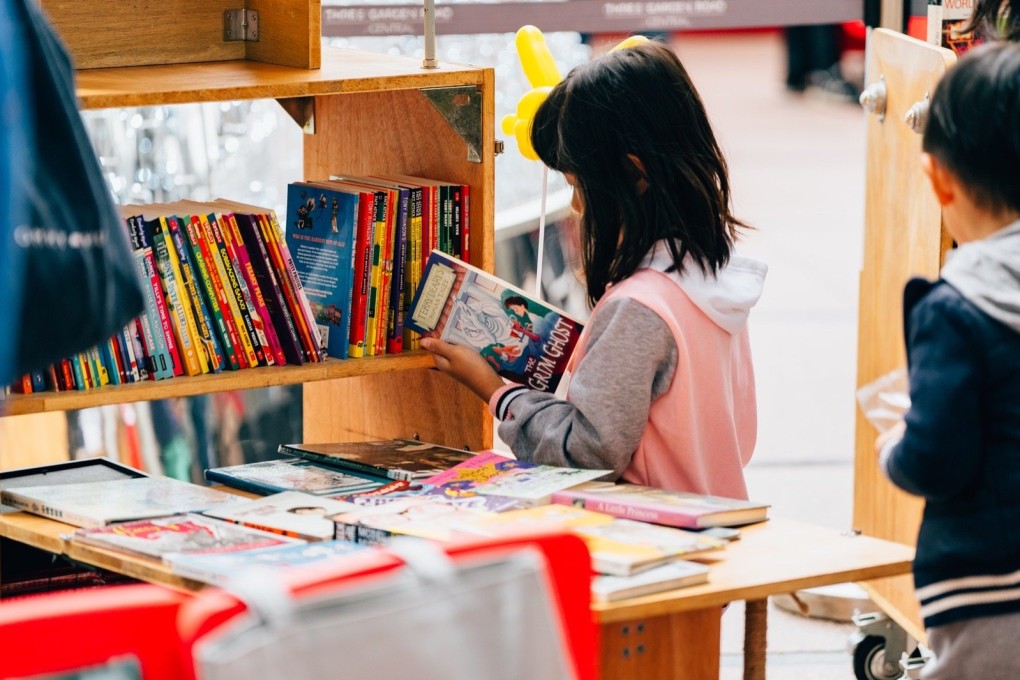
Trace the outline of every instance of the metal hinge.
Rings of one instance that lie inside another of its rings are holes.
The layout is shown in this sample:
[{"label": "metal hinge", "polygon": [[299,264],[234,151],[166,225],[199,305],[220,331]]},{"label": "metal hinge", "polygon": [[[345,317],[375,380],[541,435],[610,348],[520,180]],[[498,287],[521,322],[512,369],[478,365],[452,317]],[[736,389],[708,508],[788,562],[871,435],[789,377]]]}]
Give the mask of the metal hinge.
[{"label": "metal hinge", "polygon": [[223,14],[223,41],[244,41],[255,42],[259,41],[258,10],[236,9],[234,10],[225,10]]}]

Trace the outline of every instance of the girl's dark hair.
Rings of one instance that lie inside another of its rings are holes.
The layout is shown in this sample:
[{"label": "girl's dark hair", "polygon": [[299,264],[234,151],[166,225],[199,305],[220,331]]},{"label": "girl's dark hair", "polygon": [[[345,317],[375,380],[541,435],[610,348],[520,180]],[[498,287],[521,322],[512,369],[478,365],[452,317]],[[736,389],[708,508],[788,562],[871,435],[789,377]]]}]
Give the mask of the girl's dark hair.
[{"label": "girl's dark hair", "polygon": [[960,180],[977,206],[995,212],[1006,210],[1020,212],[1020,84],[1020,43],[998,42],[979,46],[968,52],[940,81],[932,97],[923,142],[923,149],[934,157]]},{"label": "girl's dark hair", "polygon": [[[609,285],[629,277],[658,240],[667,240],[676,270],[680,271],[686,255],[705,273],[714,273],[728,261],[738,228],[746,226],[731,214],[727,167],[696,89],[676,55],[663,44],[652,42],[610,53],[572,70],[552,91],[536,113],[531,134],[533,146],[543,162],[556,171],[575,174],[584,204],[581,219],[581,260],[590,304],[598,301]],[[641,167],[632,162],[631,156],[639,160]]]},{"label": "girl's dark hair", "polygon": [[972,16],[965,32],[973,31],[983,39],[992,40],[1020,41],[1020,0],[977,0]]}]

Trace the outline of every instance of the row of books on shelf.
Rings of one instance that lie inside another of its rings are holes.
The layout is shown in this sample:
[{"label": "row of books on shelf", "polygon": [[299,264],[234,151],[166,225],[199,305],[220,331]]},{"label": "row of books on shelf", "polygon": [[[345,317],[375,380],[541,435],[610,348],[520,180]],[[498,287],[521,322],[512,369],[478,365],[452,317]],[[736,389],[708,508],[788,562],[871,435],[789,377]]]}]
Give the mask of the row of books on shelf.
[{"label": "row of books on shelf", "polygon": [[724,549],[725,541],[695,529],[746,524],[767,519],[767,504],[664,491],[633,485],[593,481],[607,472],[531,464],[488,451],[477,454],[409,440],[325,445],[284,445],[280,452],[294,455],[280,460],[207,470],[207,478],[265,496],[253,499],[171,479],[153,477],[102,458],[0,473],[3,502],[25,511],[81,527],[68,536],[71,543],[159,560],[181,577],[219,585],[241,568],[255,565],[282,568],[346,556],[387,542],[396,535],[446,542],[473,536],[498,537],[540,531],[569,531],[583,539],[592,556],[594,598],[606,600],[705,581],[709,567],[685,560]]}]

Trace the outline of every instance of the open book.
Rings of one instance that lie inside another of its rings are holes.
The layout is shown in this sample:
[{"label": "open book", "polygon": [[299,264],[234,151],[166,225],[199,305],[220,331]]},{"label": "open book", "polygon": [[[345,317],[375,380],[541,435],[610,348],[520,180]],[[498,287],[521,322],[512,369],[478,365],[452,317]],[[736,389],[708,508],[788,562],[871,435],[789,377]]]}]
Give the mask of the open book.
[{"label": "open book", "polygon": [[500,376],[540,391],[555,392],[582,330],[582,324],[556,309],[493,275],[438,251],[433,251],[429,257],[423,278],[416,292],[404,325],[426,337],[435,337],[451,343],[473,347],[490,363]]}]

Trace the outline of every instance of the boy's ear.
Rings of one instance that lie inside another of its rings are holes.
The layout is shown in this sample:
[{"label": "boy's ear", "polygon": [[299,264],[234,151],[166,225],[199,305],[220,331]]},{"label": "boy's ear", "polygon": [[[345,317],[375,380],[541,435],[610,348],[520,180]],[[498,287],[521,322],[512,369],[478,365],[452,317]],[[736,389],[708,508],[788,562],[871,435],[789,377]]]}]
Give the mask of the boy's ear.
[{"label": "boy's ear", "polygon": [[930,153],[921,153],[921,165],[924,172],[928,177],[935,195],[940,205],[945,206],[950,204],[955,200],[958,188],[955,176]]}]

